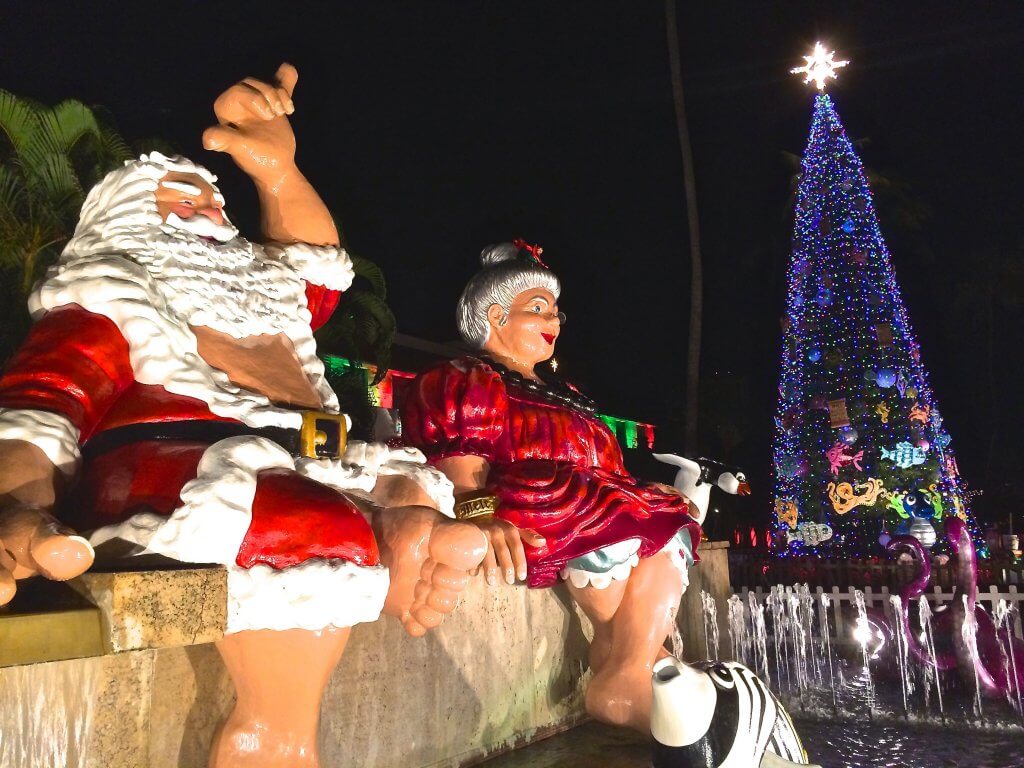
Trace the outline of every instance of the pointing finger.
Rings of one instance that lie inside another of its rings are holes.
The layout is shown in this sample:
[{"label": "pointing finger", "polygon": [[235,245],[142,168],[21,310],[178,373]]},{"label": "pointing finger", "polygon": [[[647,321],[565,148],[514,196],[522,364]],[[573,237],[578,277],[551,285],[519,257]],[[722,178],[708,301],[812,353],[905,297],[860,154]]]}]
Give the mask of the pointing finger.
[{"label": "pointing finger", "polygon": [[298,79],[297,69],[289,63],[285,62],[279,66],[275,76],[278,86],[286,91],[289,98],[291,98]]}]

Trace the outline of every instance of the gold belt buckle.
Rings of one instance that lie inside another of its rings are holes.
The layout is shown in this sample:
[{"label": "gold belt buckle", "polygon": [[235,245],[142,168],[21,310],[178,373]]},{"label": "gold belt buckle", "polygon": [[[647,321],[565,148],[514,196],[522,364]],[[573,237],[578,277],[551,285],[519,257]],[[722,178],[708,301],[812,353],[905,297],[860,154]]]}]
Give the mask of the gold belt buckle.
[{"label": "gold belt buckle", "polygon": [[316,411],[303,411],[299,439],[299,449],[302,456],[315,459],[324,458],[340,459],[344,453],[347,443],[347,417],[344,413],[332,414]]}]

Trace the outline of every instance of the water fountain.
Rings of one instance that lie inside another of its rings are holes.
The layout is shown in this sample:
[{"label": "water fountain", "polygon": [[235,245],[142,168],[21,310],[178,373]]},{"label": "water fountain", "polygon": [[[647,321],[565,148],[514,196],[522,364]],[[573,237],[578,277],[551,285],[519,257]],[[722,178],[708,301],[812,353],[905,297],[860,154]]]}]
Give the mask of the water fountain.
[{"label": "water fountain", "polygon": [[[957,586],[952,601],[938,607],[929,604],[925,591],[931,578],[928,552],[911,536],[895,536],[887,547],[892,554],[908,553],[918,565],[915,578],[888,599],[888,613],[876,607],[857,589],[841,617],[834,597],[822,592],[817,598],[806,585],[772,587],[766,595],[733,596],[727,605],[733,657],[761,673],[800,724],[811,754],[829,766],[827,756],[811,750],[817,734],[846,766],[911,765],[929,768],[941,762],[956,746],[960,755],[990,752],[992,762],[974,761],[971,765],[1016,766],[1024,764],[1024,642],[1014,636],[1015,608],[1000,600],[992,616],[977,599],[977,564],[969,533],[960,520],[947,520],[946,533],[957,562]],[[942,738],[929,737],[926,728],[941,728]],[[874,762],[881,756],[896,762]]]}]

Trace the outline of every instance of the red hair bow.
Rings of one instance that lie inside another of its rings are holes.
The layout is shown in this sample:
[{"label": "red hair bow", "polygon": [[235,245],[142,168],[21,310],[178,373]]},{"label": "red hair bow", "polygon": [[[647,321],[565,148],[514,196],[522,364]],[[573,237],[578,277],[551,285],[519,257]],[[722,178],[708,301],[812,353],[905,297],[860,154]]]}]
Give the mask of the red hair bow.
[{"label": "red hair bow", "polygon": [[550,268],[541,260],[540,256],[543,252],[543,248],[541,246],[528,244],[525,240],[518,238],[514,240],[512,244],[519,249],[528,252],[535,262],[546,269]]}]

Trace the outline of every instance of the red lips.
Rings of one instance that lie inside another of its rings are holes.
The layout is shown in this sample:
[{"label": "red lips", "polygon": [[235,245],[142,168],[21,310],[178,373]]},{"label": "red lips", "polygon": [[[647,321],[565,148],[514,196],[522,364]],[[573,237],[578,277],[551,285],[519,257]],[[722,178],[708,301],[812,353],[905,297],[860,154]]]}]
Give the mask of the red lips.
[{"label": "red lips", "polygon": [[542,338],[550,345],[553,344],[556,337],[553,334],[541,333]]}]

